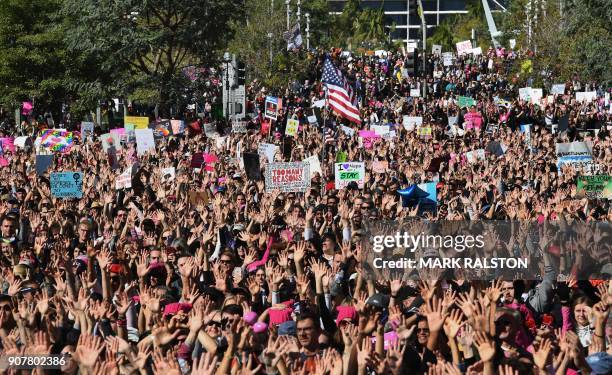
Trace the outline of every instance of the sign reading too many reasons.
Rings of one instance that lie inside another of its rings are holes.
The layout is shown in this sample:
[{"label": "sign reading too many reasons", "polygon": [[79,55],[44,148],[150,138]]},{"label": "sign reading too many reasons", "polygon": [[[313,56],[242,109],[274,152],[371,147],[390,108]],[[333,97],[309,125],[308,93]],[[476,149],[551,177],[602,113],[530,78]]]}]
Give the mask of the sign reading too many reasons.
[{"label": "sign reading too many reasons", "polygon": [[266,192],[270,192],[277,189],[283,192],[305,192],[311,187],[310,170],[310,166],[308,163],[300,162],[280,162],[278,163],[271,163],[266,166],[265,175],[265,180]]}]

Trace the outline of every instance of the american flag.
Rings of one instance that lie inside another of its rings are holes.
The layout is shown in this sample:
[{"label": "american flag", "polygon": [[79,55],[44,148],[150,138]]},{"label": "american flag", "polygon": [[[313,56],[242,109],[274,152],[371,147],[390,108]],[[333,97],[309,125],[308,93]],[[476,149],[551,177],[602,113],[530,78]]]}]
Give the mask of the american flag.
[{"label": "american flag", "polygon": [[328,102],[332,109],[339,115],[353,122],[360,124],[361,122],[358,107],[353,104],[354,96],[353,90],[346,80],[343,76],[340,70],[336,68],[328,57],[326,57],[323,69],[322,81],[326,86],[328,90]]}]

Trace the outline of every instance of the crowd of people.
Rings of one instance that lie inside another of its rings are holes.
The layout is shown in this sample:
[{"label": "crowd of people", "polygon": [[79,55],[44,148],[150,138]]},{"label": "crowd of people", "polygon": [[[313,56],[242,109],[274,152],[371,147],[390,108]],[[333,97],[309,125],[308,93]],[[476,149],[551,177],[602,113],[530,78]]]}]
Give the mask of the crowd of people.
[{"label": "crowd of people", "polygon": [[[543,101],[521,100],[518,81],[508,72],[516,53],[491,50],[479,56],[457,56],[447,65],[441,56],[428,55],[428,69],[416,77],[409,74],[403,53],[359,57],[336,50],[313,55],[310,77],[303,82],[291,82],[283,92],[270,92],[257,81],[248,86],[248,112],[254,113],[244,134],[220,123],[213,138],[202,130],[211,117],[186,122],[185,133],[156,138],[155,151],[138,156],[135,144],[128,142],[110,159],[98,137],[78,138],[67,152],[56,153],[48,171],[36,173],[36,146],[3,148],[0,215],[1,259],[0,334],[3,362],[8,356],[61,355],[65,360],[58,369],[34,368],[34,373],[101,374],[379,374],[612,374],[612,325],[608,317],[612,300],[612,239],[608,230],[580,231],[569,244],[541,240],[534,254],[565,265],[556,272],[547,269],[538,279],[471,280],[450,272],[416,281],[395,273],[387,278],[372,278],[364,262],[368,248],[362,227],[371,221],[483,221],[502,220],[544,225],[548,222],[608,222],[612,217],[609,200],[578,196],[576,178],[586,172],[571,164],[558,168],[555,144],[577,141],[592,143],[592,163],[601,175],[610,175],[612,165],[610,91],[594,82],[567,81],[563,92],[549,96],[550,87],[544,87]],[[237,153],[256,152],[262,142],[280,146],[271,160],[261,155],[262,172],[273,161],[301,161],[316,154],[322,166],[305,192],[267,190],[263,179],[249,179]],[[326,55],[337,66],[353,88],[362,124],[351,122],[324,106],[320,112],[312,106],[326,96],[321,77]],[[83,172],[82,199],[54,197],[49,174],[61,171]],[[437,182],[436,206],[432,211],[405,205],[399,192],[413,184]],[[334,187],[334,162],[365,161],[365,186]],[[530,233],[519,230],[510,238],[490,237],[491,252],[520,252],[528,245]],[[396,133],[364,143],[358,132],[381,123]],[[265,96],[282,97],[282,107],[275,122],[265,117]],[[432,128],[426,135],[404,124],[407,117],[422,117],[422,127]],[[130,169],[131,187],[116,189],[117,177]],[[288,118],[300,121],[296,137],[284,134]],[[191,160],[198,152],[214,156],[195,169]],[[596,91],[594,100],[577,102],[575,92]],[[468,160],[465,153],[484,148],[485,156]],[[473,105],[459,107],[459,97],[472,97]],[[502,152],[487,148],[495,142]]]}]

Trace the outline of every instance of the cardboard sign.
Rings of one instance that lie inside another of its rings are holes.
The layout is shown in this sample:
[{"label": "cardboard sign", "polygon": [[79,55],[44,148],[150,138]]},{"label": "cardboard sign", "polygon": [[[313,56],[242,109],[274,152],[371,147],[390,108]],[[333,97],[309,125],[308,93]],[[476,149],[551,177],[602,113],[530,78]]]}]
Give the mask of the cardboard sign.
[{"label": "cardboard sign", "polygon": [[432,137],[432,128],[430,127],[421,127],[417,129],[417,133],[420,138],[425,139],[431,139]]},{"label": "cardboard sign", "polygon": [[155,142],[153,133],[153,129],[134,129],[137,146],[137,153],[139,156],[144,154],[150,151],[155,153]]},{"label": "cardboard sign", "polygon": [[470,40],[465,40],[467,41],[464,41],[456,43],[457,52],[459,56],[463,55],[464,54],[470,53],[472,49],[472,44]]},{"label": "cardboard sign", "polygon": [[234,121],[232,124],[232,132],[235,133],[247,133],[247,122],[245,121]]},{"label": "cardboard sign", "polygon": [[242,154],[244,167],[248,180],[257,181],[261,180],[261,175],[260,158],[258,154],[246,152]]},{"label": "cardboard sign", "polygon": [[276,153],[278,150],[278,146],[277,146],[273,144],[264,143],[260,143],[258,147],[258,154],[261,156],[265,156],[268,162],[270,163],[274,162],[274,157]]},{"label": "cardboard sign", "polygon": [[422,116],[408,116],[404,115],[402,120],[403,126],[407,131],[412,131],[416,128],[418,128],[422,126],[423,120]]},{"label": "cardboard sign", "polygon": [[471,97],[462,96],[458,96],[457,100],[459,108],[469,108],[476,105],[476,101]]},{"label": "cardboard sign", "polygon": [[149,118],[147,117],[131,116],[125,116],[124,119],[124,127],[129,124],[133,125],[134,129],[147,129],[149,125]]},{"label": "cardboard sign", "polygon": [[279,98],[270,96],[266,96],[265,103],[265,117],[270,119],[277,120],[279,109],[280,111],[282,101]]},{"label": "cardboard sign", "polygon": [[82,198],[82,181],[83,174],[80,172],[57,172],[51,174],[50,178],[51,190],[52,195],[57,198]]},{"label": "cardboard sign", "polygon": [[608,175],[596,175],[594,176],[579,176],[577,179],[577,198],[600,199],[612,199],[612,178]]},{"label": "cardboard sign", "polygon": [[175,167],[169,167],[167,168],[163,168],[161,171],[162,180],[167,181],[174,181],[176,176],[176,171]]},{"label": "cardboard sign", "polygon": [[388,169],[388,161],[380,161],[376,160],[372,162],[372,171],[375,173],[386,173]]},{"label": "cardboard sign", "polygon": [[115,185],[115,189],[117,190],[124,189],[128,189],[132,187],[132,169],[131,167],[116,177]]},{"label": "cardboard sign", "polygon": [[551,90],[551,94],[553,94],[564,95],[566,86],[564,83],[560,83],[562,84],[553,84]]},{"label": "cardboard sign", "polygon": [[323,174],[318,156],[317,155],[313,155],[309,157],[304,159],[303,162],[309,165],[310,175],[311,179],[315,177],[315,173],[319,173],[320,176],[324,175]]},{"label": "cardboard sign", "polygon": [[39,176],[45,173],[52,164],[53,162],[53,154],[48,154],[50,155],[36,155],[36,167],[35,167],[37,175]]},{"label": "cardboard sign", "polygon": [[299,125],[299,121],[296,119],[288,119],[287,122],[285,131],[285,135],[293,137],[297,136]]},{"label": "cardboard sign", "polygon": [[442,51],[442,46],[440,45],[435,44],[433,45],[432,46],[432,54],[437,55],[441,55]]},{"label": "cardboard sign", "polygon": [[270,192],[278,189],[283,192],[305,192],[310,188],[311,184],[309,165],[303,162],[290,162],[286,163],[283,162],[279,163],[271,163],[266,166],[265,175],[265,182],[266,192]]},{"label": "cardboard sign", "polygon": [[344,163],[335,163],[335,189],[343,189],[353,181],[357,183],[359,189],[363,189],[365,180],[365,162],[348,162]]},{"label": "cardboard sign", "polygon": [[92,122],[82,122],[81,125],[81,137],[84,139],[93,137],[94,131],[94,123]]}]

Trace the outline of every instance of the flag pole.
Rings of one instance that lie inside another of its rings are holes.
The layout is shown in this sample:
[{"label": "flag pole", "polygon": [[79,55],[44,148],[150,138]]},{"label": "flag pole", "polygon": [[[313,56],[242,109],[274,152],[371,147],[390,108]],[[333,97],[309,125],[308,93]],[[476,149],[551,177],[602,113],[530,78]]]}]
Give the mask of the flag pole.
[{"label": "flag pole", "polygon": [[[322,139],[322,162],[324,166],[323,171],[326,169],[326,159],[325,140],[326,122],[328,114],[327,112],[328,102],[328,91],[326,87],[325,94],[325,103],[323,116]],[[326,185],[325,173],[321,177],[321,198],[324,194],[325,185]]]}]

